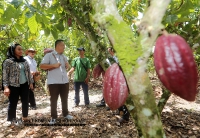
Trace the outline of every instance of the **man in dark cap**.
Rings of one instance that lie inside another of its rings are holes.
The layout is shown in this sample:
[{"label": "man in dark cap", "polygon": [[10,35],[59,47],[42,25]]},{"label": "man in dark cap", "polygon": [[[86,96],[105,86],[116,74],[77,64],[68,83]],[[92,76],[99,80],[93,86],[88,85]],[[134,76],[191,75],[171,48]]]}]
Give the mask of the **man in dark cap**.
[{"label": "man in dark cap", "polygon": [[82,47],[78,48],[77,49],[79,53],[79,57],[77,57],[73,60],[72,65],[72,67],[68,73],[68,75],[71,75],[73,71],[75,71],[74,76],[74,81],[75,97],[74,99],[75,105],[76,108],[79,105],[80,101],[79,90],[80,92],[80,87],[81,85],[83,90],[84,96],[85,106],[88,106],[90,102],[89,100],[88,89],[88,83],[90,76],[90,71],[91,65],[89,59],[85,57],[84,52],[85,54],[85,49]]}]

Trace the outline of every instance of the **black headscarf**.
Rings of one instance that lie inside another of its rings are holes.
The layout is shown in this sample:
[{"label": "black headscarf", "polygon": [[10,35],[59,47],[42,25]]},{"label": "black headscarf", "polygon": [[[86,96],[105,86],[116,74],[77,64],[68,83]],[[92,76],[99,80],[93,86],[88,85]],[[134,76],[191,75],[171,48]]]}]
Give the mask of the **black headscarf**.
[{"label": "black headscarf", "polygon": [[[25,62],[26,60],[22,57],[24,56],[20,56],[19,60],[15,55],[15,51],[16,47],[20,45],[21,44],[13,44],[15,45],[11,45],[8,49],[7,55],[7,59],[10,59],[14,61],[15,62]],[[3,64],[5,60],[2,62],[2,88],[0,89],[4,90],[3,83]]]},{"label": "black headscarf", "polygon": [[15,55],[15,50],[17,46],[20,46],[20,44],[13,44],[15,45],[11,45],[8,49],[7,55],[7,59],[10,59],[16,62],[25,62],[26,60],[22,57],[24,56],[20,56],[19,60]]}]

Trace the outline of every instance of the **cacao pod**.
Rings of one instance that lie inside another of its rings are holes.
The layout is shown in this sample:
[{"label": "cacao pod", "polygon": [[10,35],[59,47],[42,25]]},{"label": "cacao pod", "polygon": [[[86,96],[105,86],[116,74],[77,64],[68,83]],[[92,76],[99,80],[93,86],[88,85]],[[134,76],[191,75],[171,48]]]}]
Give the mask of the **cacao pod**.
[{"label": "cacao pod", "polygon": [[187,43],[181,36],[172,34],[165,34],[157,38],[156,42],[154,54],[154,63],[156,71],[160,80],[163,84],[168,90],[186,100],[190,101],[194,101],[197,93],[197,86],[198,78],[197,67],[194,59],[193,54],[191,49]]},{"label": "cacao pod", "polygon": [[104,70],[103,69],[101,66],[102,65],[97,64],[94,68],[93,71],[93,75],[94,79],[98,78]]},{"label": "cacao pod", "polygon": [[105,101],[110,108],[111,110],[115,110],[122,106],[125,102],[128,95],[128,88],[126,82],[126,81],[122,72],[118,65],[119,64],[114,63],[106,70],[103,83],[103,94]]},{"label": "cacao pod", "polygon": [[69,17],[67,22],[69,27],[71,27],[72,23],[72,19],[70,18]]}]

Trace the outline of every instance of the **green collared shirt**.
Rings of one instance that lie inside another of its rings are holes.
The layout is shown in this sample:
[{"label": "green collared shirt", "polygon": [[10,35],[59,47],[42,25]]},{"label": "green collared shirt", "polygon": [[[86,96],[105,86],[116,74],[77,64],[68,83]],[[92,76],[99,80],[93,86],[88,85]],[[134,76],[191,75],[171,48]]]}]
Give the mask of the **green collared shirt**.
[{"label": "green collared shirt", "polygon": [[[74,78],[74,82],[84,82],[87,76],[87,70],[91,68],[91,65],[89,59],[84,57],[85,58],[82,58],[78,57],[74,59],[72,63],[72,67],[76,68],[75,69]],[[83,62],[84,66],[82,65]],[[85,69],[84,67],[85,65]],[[82,63],[81,62],[82,60]]]}]

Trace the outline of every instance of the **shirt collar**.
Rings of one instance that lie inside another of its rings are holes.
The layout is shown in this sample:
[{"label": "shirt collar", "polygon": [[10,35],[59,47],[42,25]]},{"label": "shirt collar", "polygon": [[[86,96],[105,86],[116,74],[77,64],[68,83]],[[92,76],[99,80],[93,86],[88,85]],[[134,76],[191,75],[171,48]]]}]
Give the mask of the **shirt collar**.
[{"label": "shirt collar", "polygon": [[26,56],[30,59],[34,59],[28,55]]},{"label": "shirt collar", "polygon": [[55,50],[52,52],[57,55],[63,55],[61,54],[60,54]]}]

